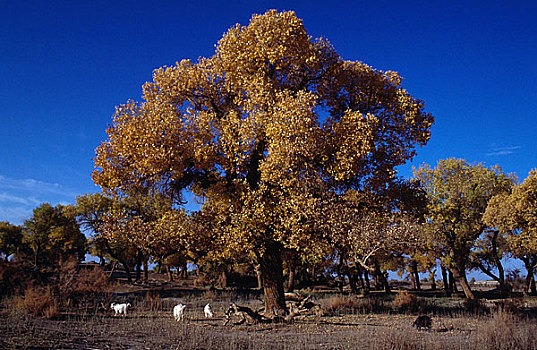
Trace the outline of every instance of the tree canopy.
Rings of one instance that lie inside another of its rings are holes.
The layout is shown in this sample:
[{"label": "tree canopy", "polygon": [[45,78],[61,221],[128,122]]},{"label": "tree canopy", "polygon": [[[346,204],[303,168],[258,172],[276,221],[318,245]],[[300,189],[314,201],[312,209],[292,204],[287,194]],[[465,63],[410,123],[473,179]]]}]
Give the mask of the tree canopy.
[{"label": "tree canopy", "polygon": [[466,271],[472,251],[478,238],[484,231],[486,227],[482,219],[490,199],[495,195],[508,192],[513,182],[512,178],[504,174],[498,166],[488,168],[481,164],[471,164],[461,159],[450,158],[439,161],[436,167],[432,168],[428,165],[424,165],[415,171],[415,177],[420,180],[427,192],[429,201],[427,217],[430,230],[430,238],[432,245],[443,249],[447,255],[442,258],[443,262],[453,273],[460,283],[468,299],[474,297],[466,278]]},{"label": "tree canopy", "polygon": [[532,294],[537,294],[537,289],[535,285],[534,273],[537,266],[537,170],[532,170],[526,179],[522,183],[515,186],[511,192],[498,195],[492,198],[488,206],[484,216],[484,221],[490,226],[500,231],[507,243],[509,252],[515,257],[521,259],[524,263],[527,270],[527,283],[526,290],[531,289]]},{"label": "tree canopy", "polygon": [[185,59],[173,66],[155,69],[152,81],[143,85],[143,102],[130,101],[117,107],[112,126],[107,129],[108,139],[96,149],[94,181],[106,191],[121,195],[140,187],[164,195],[179,204],[185,189],[204,199],[202,211],[211,213],[220,244],[222,257],[233,250],[249,252],[260,264],[263,275],[266,313],[279,314],[284,312],[281,252],[284,247],[312,251],[312,245],[321,238],[314,226],[326,195],[339,195],[350,189],[361,191],[383,188],[394,179],[395,168],[413,157],[417,146],[424,145],[429,139],[433,117],[424,111],[424,102],[414,98],[401,86],[401,77],[395,72],[377,70],[361,62],[343,60],[326,39],[311,39],[302,22],[294,13],[271,10],[262,15],[254,15],[248,26],[237,25],[229,29],[217,44],[214,56],[193,62]]},{"label": "tree canopy", "polygon": [[81,232],[77,223],[74,218],[66,214],[65,206],[59,205],[54,207],[46,202],[33,210],[33,215],[29,220],[25,221],[23,231],[23,243],[28,244],[33,254],[34,266],[41,267],[56,265],[62,260],[66,260],[72,256],[79,260],[83,260],[86,252],[86,237]]}]

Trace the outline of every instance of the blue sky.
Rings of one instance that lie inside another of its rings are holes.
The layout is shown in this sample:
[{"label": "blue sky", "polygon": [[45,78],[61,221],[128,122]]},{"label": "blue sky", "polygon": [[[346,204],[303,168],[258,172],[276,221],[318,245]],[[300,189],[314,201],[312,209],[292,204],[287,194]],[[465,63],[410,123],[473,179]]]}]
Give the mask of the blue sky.
[{"label": "blue sky", "polygon": [[[106,137],[105,131],[115,107],[129,99],[140,100],[142,83],[151,79],[152,70],[182,59],[213,55],[215,44],[225,31],[237,22],[246,25],[253,13],[264,13],[267,9],[295,10],[312,37],[327,37],[344,59],[362,61],[378,69],[398,71],[404,78],[404,86],[412,95],[425,101],[426,107],[436,118],[430,143],[419,150],[413,165],[425,163],[433,165],[441,158],[456,157],[492,165],[498,164],[507,172],[515,172],[522,180],[537,164],[537,4],[533,1],[420,1],[404,0],[382,1],[172,1],[28,1],[0,0],[0,220],[20,225],[41,202],[71,204],[77,195],[98,191],[91,179],[94,150]],[[410,177],[411,165],[400,168],[401,176]]]}]

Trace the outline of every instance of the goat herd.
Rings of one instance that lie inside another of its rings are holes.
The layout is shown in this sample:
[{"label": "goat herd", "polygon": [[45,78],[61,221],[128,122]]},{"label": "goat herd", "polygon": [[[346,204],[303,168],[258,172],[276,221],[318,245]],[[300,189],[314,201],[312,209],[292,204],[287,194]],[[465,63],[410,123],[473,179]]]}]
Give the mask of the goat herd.
[{"label": "goat herd", "polygon": [[[424,329],[427,330],[431,329],[432,324],[432,320],[429,316],[423,315],[419,315],[412,325],[413,326],[420,330]],[[114,316],[127,316],[127,311],[130,306],[131,308],[131,303],[112,303],[110,307],[114,312]],[[231,313],[240,314],[243,318],[244,322],[244,313],[246,312],[252,316],[250,309],[245,307],[239,307],[234,304],[231,304],[230,308],[225,314],[226,318],[228,318],[226,325],[229,321],[229,317]],[[175,305],[173,309],[173,318],[177,321],[184,321],[184,311],[187,305],[180,303]],[[210,318],[214,317],[214,314],[209,303],[205,305],[203,310],[205,318]]]},{"label": "goat herd", "polygon": [[[114,312],[114,316],[127,316],[128,307],[129,308],[133,306],[129,303],[112,303],[110,307]],[[182,321],[184,316],[184,310],[186,305],[180,303],[173,308],[173,316],[176,321]],[[214,317],[210,304],[206,304],[204,308],[204,314],[206,318],[210,318]]]}]

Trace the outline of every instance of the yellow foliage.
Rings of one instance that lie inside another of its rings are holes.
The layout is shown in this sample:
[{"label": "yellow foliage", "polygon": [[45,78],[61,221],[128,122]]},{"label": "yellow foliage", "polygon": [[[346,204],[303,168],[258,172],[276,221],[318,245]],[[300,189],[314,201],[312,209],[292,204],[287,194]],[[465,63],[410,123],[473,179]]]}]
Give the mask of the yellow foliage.
[{"label": "yellow foliage", "polygon": [[[312,256],[325,254],[327,249],[314,225],[321,214],[323,195],[352,184],[363,186],[383,185],[393,177],[394,167],[404,163],[414,155],[414,148],[428,142],[433,117],[424,111],[424,103],[412,97],[402,87],[398,73],[378,71],[361,62],[342,60],[327,40],[310,38],[296,13],[271,10],[262,15],[254,15],[247,26],[235,25],[217,43],[214,56],[193,62],[184,59],[171,67],[162,67],[154,71],[153,80],[143,86],[143,102],[130,101],[117,107],[112,126],[107,131],[108,139],[97,148],[93,180],[105,190],[121,194],[138,187],[150,188],[176,197],[185,187],[204,200],[202,213],[211,220],[211,228],[199,223],[188,227],[195,239],[210,240],[222,257],[254,251],[258,256],[263,254],[266,242],[276,241]],[[182,241],[185,237],[175,237],[175,232],[184,232],[185,218],[179,212],[171,212],[154,224],[131,218],[127,223],[120,215],[107,234],[125,233],[142,248],[165,243],[156,236]],[[198,232],[204,226],[205,235]]]}]

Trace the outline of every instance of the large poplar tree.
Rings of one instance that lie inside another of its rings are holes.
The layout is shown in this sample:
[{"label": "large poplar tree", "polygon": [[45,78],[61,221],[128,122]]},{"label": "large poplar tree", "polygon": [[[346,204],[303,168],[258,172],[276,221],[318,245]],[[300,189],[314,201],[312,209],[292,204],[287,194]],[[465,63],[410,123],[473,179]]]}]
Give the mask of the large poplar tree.
[{"label": "large poplar tree", "polygon": [[318,234],[313,226],[322,204],[324,193],[339,194],[350,188],[357,190],[381,187],[394,178],[394,168],[412,158],[416,147],[428,142],[433,117],[424,111],[424,103],[414,98],[401,87],[401,78],[396,72],[376,70],[361,62],[343,60],[326,39],[312,39],[294,13],[271,10],[263,15],[254,15],[248,26],[235,25],[218,42],[214,56],[193,62],[185,59],[173,66],[155,69],[152,81],[143,86],[143,102],[130,101],[116,108],[113,124],[107,131],[109,137],[96,150],[94,181],[105,190],[120,194],[137,187],[145,187],[180,201],[185,189],[204,199],[202,210],[212,214],[223,257],[231,251],[248,251],[258,262],[262,270],[266,314],[281,315],[287,312],[283,295],[282,249],[287,248],[314,254]]}]

